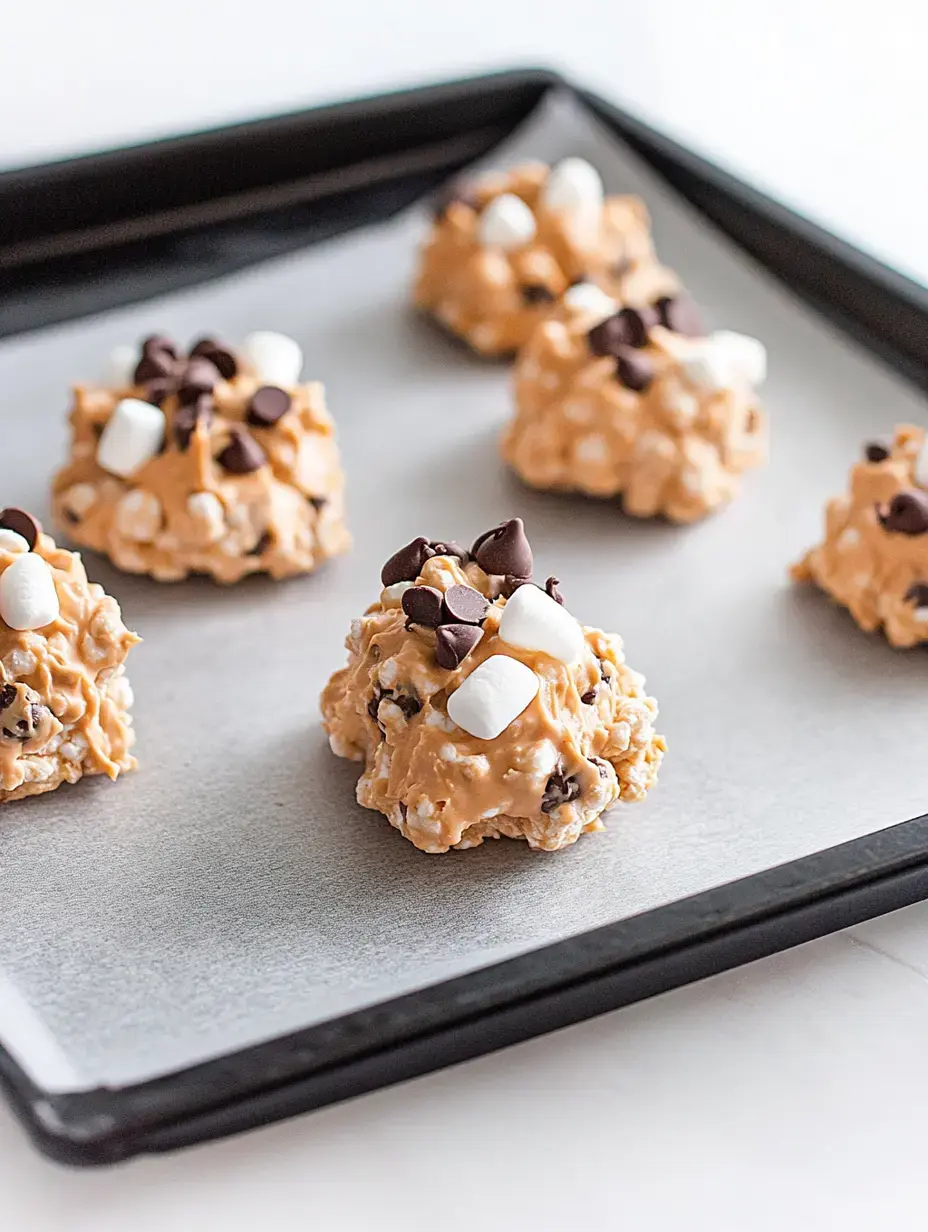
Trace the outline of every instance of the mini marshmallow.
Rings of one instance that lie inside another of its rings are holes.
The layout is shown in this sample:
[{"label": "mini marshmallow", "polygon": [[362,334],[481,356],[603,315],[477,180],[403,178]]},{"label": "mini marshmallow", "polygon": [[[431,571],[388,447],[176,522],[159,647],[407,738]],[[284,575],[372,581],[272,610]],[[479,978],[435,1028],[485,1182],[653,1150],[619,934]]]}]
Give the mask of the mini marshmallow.
[{"label": "mini marshmallow", "polygon": [[584,650],[585,640],[579,623],[565,608],[534,584],[524,584],[517,588],[508,600],[501,616],[498,633],[502,640],[515,647],[526,650],[543,652],[568,665],[580,658]]},{"label": "mini marshmallow", "polygon": [[582,158],[572,157],[561,161],[552,169],[542,190],[542,200],[546,207],[555,211],[601,211],[604,199],[604,186],[598,171],[588,162]]},{"label": "mini marshmallow", "polygon": [[97,462],[104,469],[122,478],[129,477],[159,452],[164,438],[165,418],[160,408],[137,399],[129,398],[119,402],[104,429],[97,448]]},{"label": "mini marshmallow", "polygon": [[735,382],[733,367],[727,355],[720,349],[713,346],[710,338],[699,343],[690,351],[681,357],[681,366],[686,376],[697,386],[712,391],[722,391],[730,389]]},{"label": "mini marshmallow", "polygon": [[604,319],[616,313],[618,309],[618,303],[593,283],[586,282],[575,284],[567,289],[563,296],[563,303],[572,310],[580,312],[594,314]]},{"label": "mini marshmallow", "polygon": [[242,353],[262,381],[285,389],[298,384],[303,366],[303,354],[297,342],[286,335],[269,331],[259,331],[251,334],[243,341]]},{"label": "mini marshmallow", "polygon": [[448,716],[457,726],[478,739],[489,740],[496,739],[526,708],[538,693],[539,681],[534,671],[518,660],[505,655],[493,655],[478,665],[448,699],[447,706]]},{"label": "mini marshmallow", "polygon": [[104,366],[103,382],[107,387],[121,389],[134,385],[134,373],[139,361],[139,348],[131,345],[119,345],[111,351]]},{"label": "mini marshmallow", "polygon": [[6,528],[0,528],[0,549],[19,554],[30,550],[29,545],[26,539],[16,532]]},{"label": "mini marshmallow", "polygon": [[498,247],[506,251],[517,249],[530,242],[536,236],[537,228],[533,212],[520,198],[512,194],[503,194],[490,202],[480,215],[477,226],[477,239],[482,246]]},{"label": "mini marshmallow", "polygon": [[713,345],[720,348],[727,357],[738,375],[749,384],[755,387],[761,385],[766,378],[767,368],[767,353],[763,343],[753,337],[733,331],[715,331],[711,338]]},{"label": "mini marshmallow", "polygon": [[32,551],[17,557],[0,576],[0,616],[9,627],[18,631],[40,629],[52,623],[59,615],[59,601],[51,569],[44,559]]},{"label": "mini marshmallow", "polygon": [[925,441],[915,461],[914,468],[914,478],[916,483],[921,487],[928,488],[928,440]]}]

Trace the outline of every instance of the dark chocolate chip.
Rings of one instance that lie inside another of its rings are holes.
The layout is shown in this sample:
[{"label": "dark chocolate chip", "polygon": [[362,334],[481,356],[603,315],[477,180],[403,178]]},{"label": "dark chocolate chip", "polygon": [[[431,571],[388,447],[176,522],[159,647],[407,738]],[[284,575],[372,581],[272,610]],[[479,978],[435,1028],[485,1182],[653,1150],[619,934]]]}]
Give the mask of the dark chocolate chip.
[{"label": "dark chocolate chip", "polygon": [[477,590],[467,585],[457,584],[446,590],[443,599],[441,617],[442,623],[479,625],[484,619],[489,605],[488,600]]},{"label": "dark chocolate chip", "polygon": [[231,441],[218,455],[217,460],[224,469],[235,474],[244,474],[254,472],[266,463],[266,457],[264,452],[255,440],[242,429],[231,429]]},{"label": "dark chocolate chip", "polygon": [[246,419],[249,424],[260,427],[273,427],[290,408],[292,400],[289,394],[283,389],[273,386],[261,386],[253,395],[246,411]]},{"label": "dark chocolate chip", "polygon": [[456,670],[481,639],[482,633],[478,626],[471,624],[446,624],[438,627],[435,656],[438,665],[447,670]]},{"label": "dark chocolate chip", "polygon": [[909,490],[893,496],[887,515],[880,515],[880,522],[889,533],[899,533],[911,536],[921,535],[928,532],[928,495],[919,490]]},{"label": "dark chocolate chip", "polygon": [[321,496],[310,496],[306,499],[318,513],[328,504],[328,498]]},{"label": "dark chocolate chip", "polygon": [[890,457],[890,449],[887,443],[880,441],[871,441],[865,445],[865,457],[868,462],[875,463],[879,463],[884,461]]},{"label": "dark chocolate chip", "polygon": [[454,541],[430,541],[429,546],[433,549],[435,556],[445,556],[456,557],[464,564],[468,563],[470,559],[470,554],[467,550]]},{"label": "dark chocolate chip", "polygon": [[141,350],[143,355],[159,352],[164,353],[174,359],[178,359],[179,351],[177,345],[168,335],[156,334],[147,337],[142,341]]},{"label": "dark chocolate chip", "polygon": [[522,297],[525,304],[531,306],[553,302],[556,298],[553,292],[547,287],[541,284],[527,284],[522,287]]},{"label": "dark chocolate chip", "polygon": [[13,684],[7,683],[0,688],[0,710],[5,710],[15,701],[17,694],[16,688]]},{"label": "dark chocolate chip", "polygon": [[181,375],[179,386],[177,391],[180,402],[185,404],[195,401],[200,395],[211,392],[215,386],[221,379],[221,375],[217,367],[208,359],[198,356],[188,362]]},{"label": "dark chocolate chip", "polygon": [[378,713],[380,701],[384,695],[380,689],[375,687],[374,693],[367,706],[367,712],[374,721],[378,723]]},{"label": "dark chocolate chip", "polygon": [[617,379],[626,387],[636,392],[641,392],[648,388],[654,378],[654,366],[652,362],[647,356],[637,354],[633,351],[627,350],[618,356],[616,371]]},{"label": "dark chocolate chip", "polygon": [[404,694],[398,694],[389,698],[401,711],[407,721],[420,712],[422,708],[422,704],[418,697]]},{"label": "dark chocolate chip", "polygon": [[489,574],[510,575],[519,578],[527,578],[531,576],[533,561],[532,551],[524,531],[522,519],[514,517],[482,535],[473,543],[472,552],[478,564]]},{"label": "dark chocolate chip", "polygon": [[605,760],[595,757],[591,757],[587,759],[597,767],[600,777],[604,778],[608,778],[610,773],[610,764]]},{"label": "dark chocolate chip", "polygon": [[134,383],[144,385],[150,382],[172,377],[176,367],[176,359],[166,351],[151,350],[144,353],[134,371]]},{"label": "dark chocolate chip", "polygon": [[176,381],[171,377],[162,377],[147,381],[144,386],[145,400],[153,405],[161,406],[169,395],[173,393],[176,387]]},{"label": "dark chocolate chip", "polygon": [[272,544],[272,537],[269,531],[265,530],[256,543],[246,554],[250,556],[262,556]]},{"label": "dark chocolate chip", "polygon": [[597,691],[595,687],[582,694],[580,699],[583,704],[590,705],[594,704],[596,699]]},{"label": "dark chocolate chip", "polygon": [[421,585],[406,590],[402,597],[402,608],[408,619],[407,624],[416,624],[431,628],[437,627],[442,621],[442,592],[432,587]]},{"label": "dark chocolate chip", "polygon": [[11,530],[20,535],[26,540],[30,550],[34,550],[38,537],[41,533],[41,524],[29,513],[19,507],[7,507],[0,512],[0,528]]},{"label": "dark chocolate chip", "polygon": [[183,451],[188,448],[197,423],[201,420],[208,426],[212,419],[212,398],[205,394],[199,397],[196,402],[179,407],[175,413],[172,422],[172,432],[178,448]]},{"label": "dark chocolate chip", "polygon": [[563,597],[559,589],[559,579],[554,576],[549,576],[545,582],[544,589],[550,598],[554,599],[558,604],[563,605],[564,601]]},{"label": "dark chocolate chip", "polygon": [[219,371],[224,379],[231,380],[236,374],[238,370],[238,363],[234,350],[223,343],[207,336],[196,343],[190,352],[191,356],[202,356],[209,360]]},{"label": "dark chocolate chip", "polygon": [[508,575],[503,578],[495,597],[501,596],[509,599],[519,587],[530,584],[532,579],[528,578]]},{"label": "dark chocolate chip", "polygon": [[426,538],[419,536],[390,557],[383,567],[381,574],[382,586],[387,587],[403,581],[414,581],[426,560],[435,554]]},{"label": "dark chocolate chip", "polygon": [[916,583],[907,592],[905,597],[907,601],[913,603],[916,608],[928,607],[928,583]]},{"label": "dark chocolate chip", "polygon": [[593,327],[587,335],[589,347],[596,356],[617,356],[627,347],[641,348],[647,344],[650,327],[658,321],[656,310],[648,308],[637,309],[631,308],[625,308]]},{"label": "dark chocolate chip", "polygon": [[565,776],[562,772],[556,772],[549,779],[546,785],[541,805],[541,810],[546,813],[550,813],[561,805],[572,801],[581,795],[581,787],[577,778]]},{"label": "dark chocolate chip", "polygon": [[658,300],[655,305],[661,323],[667,328],[679,334],[696,337],[705,337],[705,330],[695,303],[688,296],[680,295],[674,297],[666,296]]}]

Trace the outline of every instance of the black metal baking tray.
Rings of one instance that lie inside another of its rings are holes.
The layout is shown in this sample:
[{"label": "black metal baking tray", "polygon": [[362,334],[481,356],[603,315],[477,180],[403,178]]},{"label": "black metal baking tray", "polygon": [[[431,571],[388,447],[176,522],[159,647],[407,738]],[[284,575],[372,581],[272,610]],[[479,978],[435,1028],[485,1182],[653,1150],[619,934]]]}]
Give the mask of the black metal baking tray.
[{"label": "black metal baking tray", "polygon": [[[58,1160],[94,1165],[235,1132],[457,1061],[645,997],[917,900],[928,893],[928,818],[921,818],[311,1028],[136,1086],[68,1094],[42,1092],[1,1052],[0,1076],[36,1144]],[[34,329],[200,282],[392,215],[503,139],[554,90],[571,88],[553,73],[515,72],[373,99],[0,176],[0,335]],[[602,101],[577,90],[578,97],[625,142],[738,243],[865,345],[923,385],[928,371],[928,296],[922,288],[828,235]]]}]

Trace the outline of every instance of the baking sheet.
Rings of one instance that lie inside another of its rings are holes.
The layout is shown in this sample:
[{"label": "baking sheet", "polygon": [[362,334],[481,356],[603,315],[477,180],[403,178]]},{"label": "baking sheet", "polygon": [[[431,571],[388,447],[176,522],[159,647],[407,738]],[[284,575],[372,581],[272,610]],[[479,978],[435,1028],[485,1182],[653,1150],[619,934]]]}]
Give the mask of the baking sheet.
[{"label": "baking sheet", "polygon": [[[0,828],[0,1039],[39,1085],[58,1090],[130,1084],[290,1031],[804,855],[914,816],[928,806],[928,763],[918,739],[928,659],[863,636],[818,594],[789,588],[784,569],[820,531],[822,500],[840,489],[864,439],[925,415],[917,393],[854,348],[717,236],[569,100],[553,99],[491,162],[582,153],[598,164],[610,189],[641,192],[651,207],[661,257],[680,271],[711,323],[757,334],[769,347],[772,460],[727,512],[693,529],[633,522],[610,504],[532,493],[504,472],[495,449],[509,406],[507,371],[470,357],[416,320],[406,308],[413,252],[425,226],[423,210],[191,292],[0,344],[5,455],[3,502],[45,509],[47,478],[64,448],[63,414],[70,380],[92,377],[110,347],[158,329],[189,339],[210,330],[236,340],[254,328],[283,329],[304,343],[307,375],[324,379],[340,429],[356,549],[315,576],[278,585],[258,578],[226,591],[202,579],[171,587],[125,576],[88,555],[89,573],[116,595],[145,641],[130,657],[141,770],[115,786],[93,780],[4,811]],[[375,597],[382,560],[417,533],[465,540],[513,513],[525,517],[540,574],[557,573],[570,608],[584,621],[622,632],[631,664],[646,673],[670,747],[658,787],[644,804],[613,811],[606,832],[550,857],[506,841],[443,857],[426,857],[353,799],[358,767],[332,757],[318,722],[317,696],[330,671],[343,663],[347,624]],[[257,679],[278,699],[258,725],[241,701]]]}]

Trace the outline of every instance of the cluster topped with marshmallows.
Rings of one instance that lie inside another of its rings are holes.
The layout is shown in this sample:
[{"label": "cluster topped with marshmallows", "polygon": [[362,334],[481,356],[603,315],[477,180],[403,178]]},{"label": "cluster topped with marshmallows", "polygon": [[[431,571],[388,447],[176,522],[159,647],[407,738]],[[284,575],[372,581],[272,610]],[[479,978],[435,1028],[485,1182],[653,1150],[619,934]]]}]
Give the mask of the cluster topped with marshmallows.
[{"label": "cluster topped with marshmallows", "polygon": [[277,578],[308,571],[349,545],[343,511],[343,473],[322,385],[301,383],[302,352],[293,338],[259,331],[236,349],[212,337],[203,337],[186,352],[166,334],[151,335],[137,347],[120,347],[111,355],[101,384],[76,387],[71,415],[72,438],[69,461],[53,482],[53,505],[56,519],[75,542],[107,554],[118,567],[165,581],[179,580],[191,573],[205,573],[222,582],[235,582],[248,573],[266,572]]},{"label": "cluster topped with marshmallows", "polygon": [[741,473],[762,463],[766,456],[766,420],[756,392],[766,374],[766,352],[759,340],[731,331],[707,332],[693,303],[680,292],[624,306],[588,283],[570,289],[556,312],[538,326],[517,360],[514,376],[516,412],[502,439],[502,456],[527,483],[544,490],[579,491],[595,497],[621,497],[625,511],[639,517],[663,516],[680,523],[693,522],[730,501],[739,490]]},{"label": "cluster topped with marshmallows", "polygon": [[426,852],[474,847],[487,838],[518,837],[537,849],[555,850],[573,843],[581,834],[602,829],[601,813],[617,800],[640,800],[655,781],[665,742],[652,730],[657,704],[645,694],[643,678],[626,666],[619,637],[582,626],[566,607],[554,576],[537,585],[533,580],[533,556],[520,518],[485,531],[468,550],[453,542],[415,538],[384,565],[379,602],[353,623],[347,643],[349,663],[331,678],[322,696],[323,721],[335,754],[365,763],[356,794],[361,805],[382,812],[407,839]]},{"label": "cluster topped with marshmallows", "polygon": [[57,546],[33,516],[19,508],[7,508],[0,512],[0,803],[53,790],[64,782],[74,782],[86,775],[104,774],[111,778],[134,768],[130,689],[124,667],[126,656],[138,638],[124,626],[118,604],[98,585],[89,582],[79,556]]},{"label": "cluster topped with marshmallows", "polygon": [[423,249],[415,290],[415,303],[476,350],[487,355],[505,355],[521,348],[539,321],[571,286],[589,282],[624,303],[637,303],[677,290],[677,278],[657,263],[651,240],[649,219],[643,203],[634,196],[606,196],[600,176],[593,166],[581,158],[567,158],[552,168],[536,163],[523,164],[506,173],[491,173],[456,186],[441,199],[431,233]]}]

